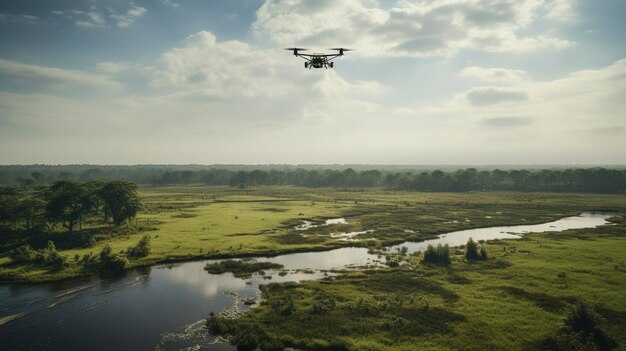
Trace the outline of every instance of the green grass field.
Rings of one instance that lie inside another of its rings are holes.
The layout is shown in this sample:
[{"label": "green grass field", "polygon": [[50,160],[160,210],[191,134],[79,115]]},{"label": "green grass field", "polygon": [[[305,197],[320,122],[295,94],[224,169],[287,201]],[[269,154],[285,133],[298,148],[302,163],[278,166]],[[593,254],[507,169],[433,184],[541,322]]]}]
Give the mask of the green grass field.
[{"label": "green grass field", "polygon": [[[298,251],[328,249],[345,245],[365,245],[373,240],[381,244],[428,238],[438,233],[454,230],[487,226],[546,222],[585,210],[599,209],[626,210],[626,195],[612,195],[540,193],[424,193],[387,191],[380,189],[352,191],[290,187],[257,187],[242,189],[230,187],[180,186],[168,187],[142,188],[140,194],[145,205],[138,218],[124,228],[113,228],[94,223],[83,228],[85,233],[94,233],[95,242],[89,245],[71,246],[58,244],[61,254],[69,258],[69,266],[63,269],[26,265],[14,265],[6,255],[10,249],[29,242],[29,237],[4,238],[0,255],[0,278],[6,281],[38,281],[53,280],[94,273],[73,258],[98,253],[106,243],[111,245],[114,252],[121,252],[134,245],[146,234],[151,237],[151,255],[130,261],[130,267],[169,261],[204,258],[275,254]],[[292,228],[306,219],[317,223],[327,218],[346,217],[349,224],[321,227],[308,231],[311,235],[304,237]],[[330,237],[330,231],[359,231],[371,229],[376,231],[362,236],[365,240],[359,243],[347,243]],[[50,239],[57,241],[72,234],[58,232],[50,235]]]},{"label": "green grass field", "polygon": [[[330,282],[317,281],[266,285],[263,290],[264,303],[238,320],[225,320],[216,329],[235,335],[234,341],[256,338],[264,349],[272,349],[272,345],[287,345],[310,350],[330,349],[375,350],[528,350],[545,349],[545,339],[557,331],[562,322],[565,307],[579,300],[590,302],[606,320],[603,326],[622,348],[626,345],[626,270],[626,224],[587,230],[575,230],[559,233],[531,234],[523,240],[495,242],[487,245],[490,258],[487,262],[468,263],[461,257],[454,257],[451,267],[430,267],[422,265],[416,257],[407,258],[409,264],[392,269],[348,273]],[[285,306],[293,306],[287,312]]]}]

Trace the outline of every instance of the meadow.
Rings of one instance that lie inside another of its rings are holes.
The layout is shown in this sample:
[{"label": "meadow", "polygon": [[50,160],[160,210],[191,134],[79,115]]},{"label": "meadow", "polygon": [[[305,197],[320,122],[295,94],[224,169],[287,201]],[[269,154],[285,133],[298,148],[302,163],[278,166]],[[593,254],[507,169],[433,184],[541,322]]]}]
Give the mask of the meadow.
[{"label": "meadow", "polygon": [[[129,260],[129,268],[157,263],[207,258],[224,258],[260,255],[274,255],[291,252],[332,249],[343,246],[378,246],[410,240],[421,240],[448,231],[489,226],[538,223],[546,222],[588,210],[626,210],[626,195],[494,192],[443,193],[426,193],[391,191],[378,188],[365,190],[279,186],[231,187],[227,186],[178,186],[174,187],[144,187],[139,190],[144,206],[136,219],[119,228],[95,223],[88,224],[79,233],[53,232],[42,237],[14,236],[4,237],[0,246],[0,278],[5,281],[46,281],[96,273],[92,268],[81,263],[84,256],[97,256],[105,245],[110,245],[113,251],[122,253],[146,235],[152,240],[149,256]],[[45,243],[48,239],[55,242],[60,254],[68,257],[68,265],[62,268],[12,263],[7,254],[13,248],[28,243]],[[306,237],[293,228],[306,220],[316,224],[322,223],[325,218],[346,218],[347,223],[331,226],[321,226],[307,231]],[[349,242],[329,236],[330,231],[360,231],[374,230],[359,236],[364,240]],[[70,235],[86,237],[90,240],[67,240]]]},{"label": "meadow", "polygon": [[533,350],[552,349],[549,340],[556,335],[562,325],[566,308],[581,300],[592,305],[603,319],[601,326],[622,348],[626,343],[626,307],[623,303],[626,299],[626,222],[616,217],[617,225],[590,229],[527,235],[523,240],[498,240],[485,244],[490,258],[484,262],[467,262],[462,255],[454,255],[450,267],[422,265],[418,256],[397,256],[404,264],[396,268],[350,272],[331,280],[266,285],[262,289],[263,303],[239,319],[210,317],[207,323],[213,333],[230,335],[231,341],[241,346],[260,345],[262,350],[279,350],[286,346],[310,350]]}]

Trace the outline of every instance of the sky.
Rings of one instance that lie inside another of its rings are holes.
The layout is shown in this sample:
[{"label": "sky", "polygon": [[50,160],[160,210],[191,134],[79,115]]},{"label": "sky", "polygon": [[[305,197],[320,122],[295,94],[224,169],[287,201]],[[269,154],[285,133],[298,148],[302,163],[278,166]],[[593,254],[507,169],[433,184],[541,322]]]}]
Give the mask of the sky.
[{"label": "sky", "polygon": [[[0,2],[0,164],[479,164],[626,164],[626,2],[622,0],[199,0],[12,0]],[[309,48],[311,52],[327,52],[330,47],[354,48],[336,61],[334,69],[305,69],[303,60],[282,49],[295,46]]]}]

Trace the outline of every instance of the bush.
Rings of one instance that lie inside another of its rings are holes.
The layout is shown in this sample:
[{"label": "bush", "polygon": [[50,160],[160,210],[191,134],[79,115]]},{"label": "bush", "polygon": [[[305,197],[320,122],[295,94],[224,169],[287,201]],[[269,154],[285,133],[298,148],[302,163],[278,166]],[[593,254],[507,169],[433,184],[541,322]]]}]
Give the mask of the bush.
[{"label": "bush", "polygon": [[467,260],[478,260],[480,257],[478,249],[478,244],[471,238],[470,237],[466,245],[466,249],[465,256]]},{"label": "bush", "polygon": [[316,314],[320,314],[329,312],[335,309],[336,303],[333,297],[325,293],[320,290],[316,292],[313,298],[313,304],[311,313]]},{"label": "bush", "polygon": [[48,244],[46,248],[41,250],[34,250],[28,245],[21,246],[9,253],[9,257],[16,263],[33,263],[43,265],[67,266],[67,260],[65,256],[60,255],[55,246],[54,242],[48,240]]},{"label": "bush", "polygon": [[31,248],[30,245],[23,245],[9,252],[9,256],[14,263],[28,263],[34,261],[37,255],[37,251]]},{"label": "bush", "polygon": [[102,268],[103,271],[118,272],[119,272],[123,271],[128,264],[129,263],[128,259],[122,256],[118,255],[114,255],[107,259],[108,260],[101,262],[103,263]]},{"label": "bush", "polygon": [[146,235],[138,242],[139,243],[135,246],[131,247],[127,249],[127,255],[130,257],[136,258],[145,257],[149,255],[151,251],[150,244],[150,236]]},{"label": "bush", "polygon": [[289,316],[294,312],[295,306],[293,300],[290,296],[285,296],[283,297],[275,297],[268,299],[268,305],[277,313],[284,316]]},{"label": "bush", "polygon": [[582,351],[592,350],[607,351],[615,348],[617,344],[601,327],[602,318],[591,305],[580,300],[579,302],[568,308],[561,328],[557,334],[549,339],[548,342],[551,349],[557,351],[573,350]]},{"label": "bush", "polygon": [[483,261],[487,260],[488,256],[487,252],[484,246],[481,246],[479,254],[480,258],[480,260],[484,260]]},{"label": "bush", "polygon": [[436,248],[432,245],[428,245],[427,249],[424,253],[423,259],[421,263],[428,264],[449,265],[451,263],[450,258],[449,246],[447,244],[445,245],[438,244]]},{"label": "bush", "polygon": [[252,324],[245,325],[232,336],[231,342],[237,346],[237,350],[248,351],[255,350],[258,346],[261,339],[265,339],[265,334],[258,324]]},{"label": "bush", "polygon": [[128,259],[120,255],[113,253],[111,246],[107,244],[103,248],[100,253],[101,269],[103,271],[114,272],[118,272],[123,271],[128,264]]}]

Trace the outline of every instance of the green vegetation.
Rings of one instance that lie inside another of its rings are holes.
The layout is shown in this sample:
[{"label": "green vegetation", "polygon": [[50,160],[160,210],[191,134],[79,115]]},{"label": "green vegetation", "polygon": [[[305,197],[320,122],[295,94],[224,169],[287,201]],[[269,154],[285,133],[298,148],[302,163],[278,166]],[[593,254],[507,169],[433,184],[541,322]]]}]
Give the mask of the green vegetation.
[{"label": "green vegetation", "polygon": [[265,270],[270,270],[283,269],[282,265],[270,262],[259,262],[249,259],[245,259],[241,260],[224,260],[219,262],[207,263],[204,268],[208,273],[215,274],[221,274],[227,272],[231,272],[235,277],[242,278],[248,278],[254,273],[262,272]]},{"label": "green vegetation", "polygon": [[262,287],[263,303],[238,319],[210,316],[206,323],[212,333],[231,336],[230,341],[248,350],[257,344],[263,351],[293,347],[306,350],[505,350],[606,350],[626,345],[626,305],[626,267],[623,259],[626,248],[626,221],[620,217],[614,219],[616,225],[590,229],[528,235],[525,239],[513,241],[496,241],[482,244],[490,255],[486,261],[467,262],[462,255],[452,256],[450,266],[422,265],[420,256],[405,256],[405,264],[395,268],[346,273],[330,281],[307,281],[299,283],[268,284]]},{"label": "green vegetation", "polygon": [[380,166],[356,165],[352,167],[322,165],[294,166],[233,165],[207,166],[196,165],[176,166],[157,165],[151,166],[106,166],[84,165],[49,166],[44,165],[0,166],[0,184],[28,188],[61,180],[76,180],[84,182],[125,179],[139,184],[162,185],[188,185],[192,184],[215,185],[228,185],[242,188],[259,185],[290,185],[310,187],[367,188],[383,186],[392,189],[418,191],[530,191],[613,193],[626,191],[626,169],[619,167],[609,169],[600,167],[588,168],[575,168],[553,167],[546,169],[530,166],[525,169],[513,169],[507,166],[493,167],[462,168],[458,166]]},{"label": "green vegetation", "polygon": [[427,264],[446,265],[450,265],[451,262],[450,257],[449,247],[447,244],[445,245],[438,244],[436,248],[432,245],[428,245],[423,255],[422,263]]},{"label": "green vegetation", "polygon": [[471,237],[465,246],[465,257],[468,261],[487,260],[488,256],[487,252],[484,246],[479,246]]},{"label": "green vegetation", "polygon": [[557,332],[555,336],[548,339],[548,344],[552,350],[599,350],[603,351],[615,348],[617,344],[602,328],[603,319],[593,306],[583,301],[579,301],[567,309],[562,328]]},{"label": "green vegetation", "polygon": [[[36,219],[30,223],[44,222],[29,232],[26,217],[0,222],[0,279],[7,281],[33,281],[54,280],[100,272],[99,253],[107,243],[115,254],[121,253],[128,261],[126,268],[157,263],[203,258],[228,258],[330,249],[349,245],[378,247],[410,240],[425,240],[444,232],[490,226],[541,223],[576,214],[585,210],[626,210],[626,195],[492,192],[448,193],[427,193],[392,191],[376,188],[365,191],[324,188],[315,189],[286,186],[272,187],[257,186],[241,188],[227,186],[180,186],[176,187],[140,187],[137,193],[143,205],[135,218],[116,227],[111,217],[104,223],[104,206],[97,196],[90,197],[95,205],[81,217],[71,233],[63,225],[46,224],[44,195],[44,220]],[[27,244],[34,250],[45,249],[49,240],[54,243],[60,255],[66,257],[66,264],[60,266],[13,262],[8,253]],[[344,217],[347,223],[320,226],[301,231],[294,228],[305,220],[322,225],[326,219]],[[0,197],[8,202],[48,193],[37,189],[16,191],[12,195]],[[350,242],[331,237],[332,233],[369,231]],[[134,250],[146,235],[150,236],[148,250]],[[99,192],[84,191],[95,195]],[[89,183],[93,188],[98,183]]]}]

